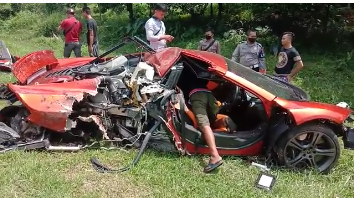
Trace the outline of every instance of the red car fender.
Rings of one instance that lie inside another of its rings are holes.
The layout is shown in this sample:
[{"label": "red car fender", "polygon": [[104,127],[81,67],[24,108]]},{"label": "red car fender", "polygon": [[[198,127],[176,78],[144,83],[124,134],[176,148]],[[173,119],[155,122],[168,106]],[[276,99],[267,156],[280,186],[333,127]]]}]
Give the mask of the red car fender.
[{"label": "red car fender", "polygon": [[67,128],[71,128],[67,117],[71,114],[73,103],[76,101],[80,102],[83,98],[85,93],[93,96],[97,94],[97,86],[101,83],[99,79],[95,78],[93,79],[87,79],[79,81],[62,83],[54,83],[34,85],[28,85],[24,86],[11,84],[7,85],[11,91],[15,93],[19,101],[29,110],[30,114],[28,120],[40,126],[59,132],[63,132],[67,130]]},{"label": "red car fender", "polygon": [[306,102],[290,101],[277,97],[274,102],[288,111],[292,116],[296,124],[299,125],[303,124],[307,122],[322,119],[328,120],[337,124],[340,125],[344,122],[352,111],[349,109],[340,107],[332,104],[328,104],[315,102]]}]

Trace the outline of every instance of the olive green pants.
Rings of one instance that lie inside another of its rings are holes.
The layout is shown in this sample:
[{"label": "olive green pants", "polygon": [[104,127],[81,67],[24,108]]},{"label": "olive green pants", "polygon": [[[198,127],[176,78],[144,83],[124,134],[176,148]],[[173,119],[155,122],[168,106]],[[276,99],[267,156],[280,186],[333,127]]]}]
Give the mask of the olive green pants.
[{"label": "olive green pants", "polygon": [[190,101],[192,109],[192,113],[193,112],[200,127],[206,126],[210,126],[210,122],[212,122],[216,121],[217,117],[217,112],[218,114],[219,109],[217,101],[213,95],[209,92],[200,91],[193,93],[190,97]]}]

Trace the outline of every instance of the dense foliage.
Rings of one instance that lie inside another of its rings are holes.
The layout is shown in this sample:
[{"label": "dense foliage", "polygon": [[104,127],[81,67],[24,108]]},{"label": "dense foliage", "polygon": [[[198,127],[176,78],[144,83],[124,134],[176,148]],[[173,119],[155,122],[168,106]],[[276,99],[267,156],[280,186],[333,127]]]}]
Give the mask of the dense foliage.
[{"label": "dense foliage", "polygon": [[[338,53],[347,54],[340,63],[348,65],[350,61],[353,68],[353,62],[348,60],[353,54],[354,33],[353,14],[354,4],[331,4],[327,3],[319,4],[312,3],[304,4],[299,3],[293,4],[273,4],[269,3],[259,4],[226,4],[218,3],[214,4],[202,3],[189,4],[169,3],[169,10],[165,20],[167,32],[180,40],[185,40],[201,37],[205,28],[209,26],[214,28],[219,39],[225,39],[235,43],[245,39],[245,29],[254,28],[258,30],[259,40],[266,48],[270,47],[278,38],[272,34],[272,29],[270,25],[271,14],[276,11],[281,11],[286,29],[295,33],[296,37],[295,44],[300,51],[308,50],[319,53]],[[29,4],[9,3],[0,5],[0,17],[4,20],[3,27],[15,31],[24,26],[35,31],[37,36],[53,37],[57,35],[56,28],[65,15],[64,10],[68,7],[76,8],[80,19],[80,9],[84,6],[90,5],[99,24],[100,38],[102,44],[115,42],[121,37],[127,35],[144,35],[144,22],[152,15],[153,4],[142,3],[90,4]]]}]

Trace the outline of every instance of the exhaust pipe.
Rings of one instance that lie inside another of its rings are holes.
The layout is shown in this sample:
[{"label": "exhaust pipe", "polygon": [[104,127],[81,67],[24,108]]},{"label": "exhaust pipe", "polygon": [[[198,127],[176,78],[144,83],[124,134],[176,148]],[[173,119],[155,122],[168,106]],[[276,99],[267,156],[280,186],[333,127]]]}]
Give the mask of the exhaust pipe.
[{"label": "exhaust pipe", "polygon": [[51,151],[78,151],[82,149],[82,147],[78,146],[54,146],[50,144],[49,140],[44,140],[45,148],[46,150]]},{"label": "exhaust pipe", "polygon": [[82,149],[81,147],[77,146],[54,146],[50,145],[46,147],[46,150],[51,151],[78,151]]}]

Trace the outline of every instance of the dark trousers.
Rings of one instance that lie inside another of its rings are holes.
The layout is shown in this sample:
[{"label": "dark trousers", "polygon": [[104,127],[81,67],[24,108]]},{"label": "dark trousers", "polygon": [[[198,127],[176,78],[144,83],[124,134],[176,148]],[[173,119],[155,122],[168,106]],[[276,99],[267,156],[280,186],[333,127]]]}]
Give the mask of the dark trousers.
[{"label": "dark trousers", "polygon": [[257,72],[260,72],[260,68],[258,67],[254,68],[251,69]]},{"label": "dark trousers", "polygon": [[64,47],[64,51],[63,54],[64,58],[69,58],[71,56],[71,52],[74,51],[75,56],[78,57],[82,57],[81,52],[81,44],[78,42],[75,42],[71,43],[66,43]]},{"label": "dark trousers", "polygon": [[92,57],[98,57],[99,55],[99,45],[98,41],[95,41],[93,44],[93,52],[89,55]]}]

